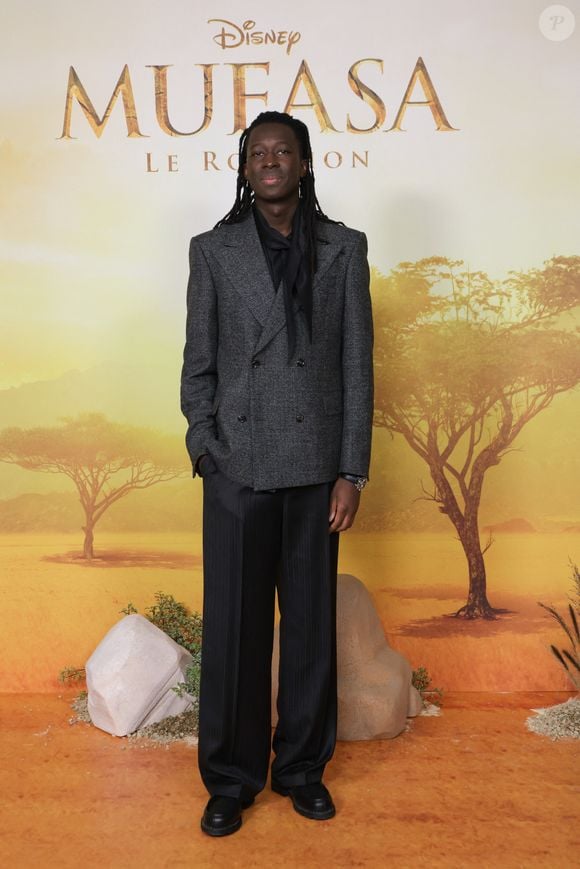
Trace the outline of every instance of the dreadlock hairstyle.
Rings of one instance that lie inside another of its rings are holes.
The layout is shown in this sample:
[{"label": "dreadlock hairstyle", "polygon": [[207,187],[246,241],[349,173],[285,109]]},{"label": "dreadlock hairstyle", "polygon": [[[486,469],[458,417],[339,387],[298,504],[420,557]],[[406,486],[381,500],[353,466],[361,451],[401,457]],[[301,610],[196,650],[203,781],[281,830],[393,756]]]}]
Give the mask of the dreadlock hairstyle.
[{"label": "dreadlock hairstyle", "polygon": [[303,122],[286,113],[274,111],[267,111],[259,114],[241,136],[239,144],[236,198],[231,210],[216,224],[215,228],[240,222],[246,218],[253,205],[254,196],[249,184],[244,175],[244,165],[247,160],[247,147],[250,134],[255,128],[263,124],[272,123],[284,124],[294,131],[300,147],[301,160],[307,160],[307,172],[300,180],[299,193],[301,202],[307,260],[310,264],[312,275],[316,270],[316,221],[336,224],[341,222],[332,220],[323,212],[316,196],[314,174],[312,164],[312,152],[308,128]]}]

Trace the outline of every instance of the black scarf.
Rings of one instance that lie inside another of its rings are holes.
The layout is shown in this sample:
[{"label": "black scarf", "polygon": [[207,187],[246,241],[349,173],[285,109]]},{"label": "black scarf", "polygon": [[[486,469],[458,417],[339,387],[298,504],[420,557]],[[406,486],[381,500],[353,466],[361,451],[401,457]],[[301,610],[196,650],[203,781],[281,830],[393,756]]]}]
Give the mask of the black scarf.
[{"label": "black scarf", "polygon": [[255,205],[253,209],[256,225],[276,291],[281,281],[285,307],[289,353],[289,362],[295,352],[296,342],[296,328],[291,297],[295,296],[306,320],[310,342],[312,342],[312,278],[306,250],[306,242],[303,224],[301,207],[299,203],[293,218],[291,233],[287,238],[273,228]]}]

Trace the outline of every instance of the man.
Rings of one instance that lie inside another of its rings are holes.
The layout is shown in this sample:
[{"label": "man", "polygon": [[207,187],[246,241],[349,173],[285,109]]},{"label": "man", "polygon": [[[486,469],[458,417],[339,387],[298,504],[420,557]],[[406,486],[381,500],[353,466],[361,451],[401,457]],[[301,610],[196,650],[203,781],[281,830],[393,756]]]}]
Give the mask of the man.
[{"label": "man", "polygon": [[[242,824],[242,812],[265,786],[272,747],[272,790],[291,798],[296,812],[316,821],[333,817],[336,808],[321,778],[336,742],[336,583],[339,533],[352,525],[369,469],[373,399],[372,356],[373,334],[365,235],[328,219],[322,212],[315,193],[310,141],[306,125],[286,114],[265,111],[240,137],[236,203],[214,230],[191,239],[186,336],[181,385],[181,407],[190,424],[185,438],[195,474],[204,478],[203,525],[204,596],[198,761],[201,775],[210,796],[200,825],[214,837],[234,833]],[[278,720],[271,747],[271,664],[276,587],[281,618]]]}]

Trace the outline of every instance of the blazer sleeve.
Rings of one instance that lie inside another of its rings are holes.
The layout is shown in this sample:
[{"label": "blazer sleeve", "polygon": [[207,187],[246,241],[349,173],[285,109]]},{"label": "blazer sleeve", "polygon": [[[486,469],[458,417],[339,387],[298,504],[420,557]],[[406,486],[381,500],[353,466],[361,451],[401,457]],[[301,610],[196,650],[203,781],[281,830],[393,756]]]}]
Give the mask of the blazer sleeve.
[{"label": "blazer sleeve", "polygon": [[367,240],[364,233],[360,233],[351,253],[347,268],[343,317],[342,355],[343,395],[343,421],[340,472],[369,477],[373,414],[374,389],[373,374],[373,342],[374,338],[370,289],[370,276],[367,258]]},{"label": "blazer sleeve", "polygon": [[201,455],[208,452],[208,446],[216,439],[215,410],[214,406],[217,388],[217,350],[218,328],[217,299],[211,271],[198,239],[193,237],[190,244],[189,259],[190,270],[187,291],[186,339],[184,348],[180,391],[181,409],[189,424],[185,439],[193,470],[192,477],[196,476],[197,462]]}]

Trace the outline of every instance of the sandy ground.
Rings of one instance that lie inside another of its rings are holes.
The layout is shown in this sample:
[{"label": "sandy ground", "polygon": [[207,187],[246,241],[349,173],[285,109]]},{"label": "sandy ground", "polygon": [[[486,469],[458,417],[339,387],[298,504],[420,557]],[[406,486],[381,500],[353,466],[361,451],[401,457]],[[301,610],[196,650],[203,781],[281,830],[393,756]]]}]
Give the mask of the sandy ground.
[{"label": "sandy ground", "polygon": [[198,776],[196,748],[179,742],[162,748],[148,742],[133,746],[84,723],[70,725],[72,692],[55,695],[0,695],[2,786],[0,792],[0,859],[3,866],[25,869],[36,867],[129,869],[259,867],[367,867],[463,869],[467,867],[542,867],[566,869],[578,864],[578,742],[554,742],[526,731],[525,722],[531,708],[559,702],[568,695],[523,694],[505,695],[452,694],[447,696],[441,717],[415,719],[405,733],[391,741],[339,743],[324,777],[338,807],[335,819],[317,823],[296,815],[289,801],[265,789],[245,813],[241,831],[218,841],[201,833],[198,823],[208,796]]}]

